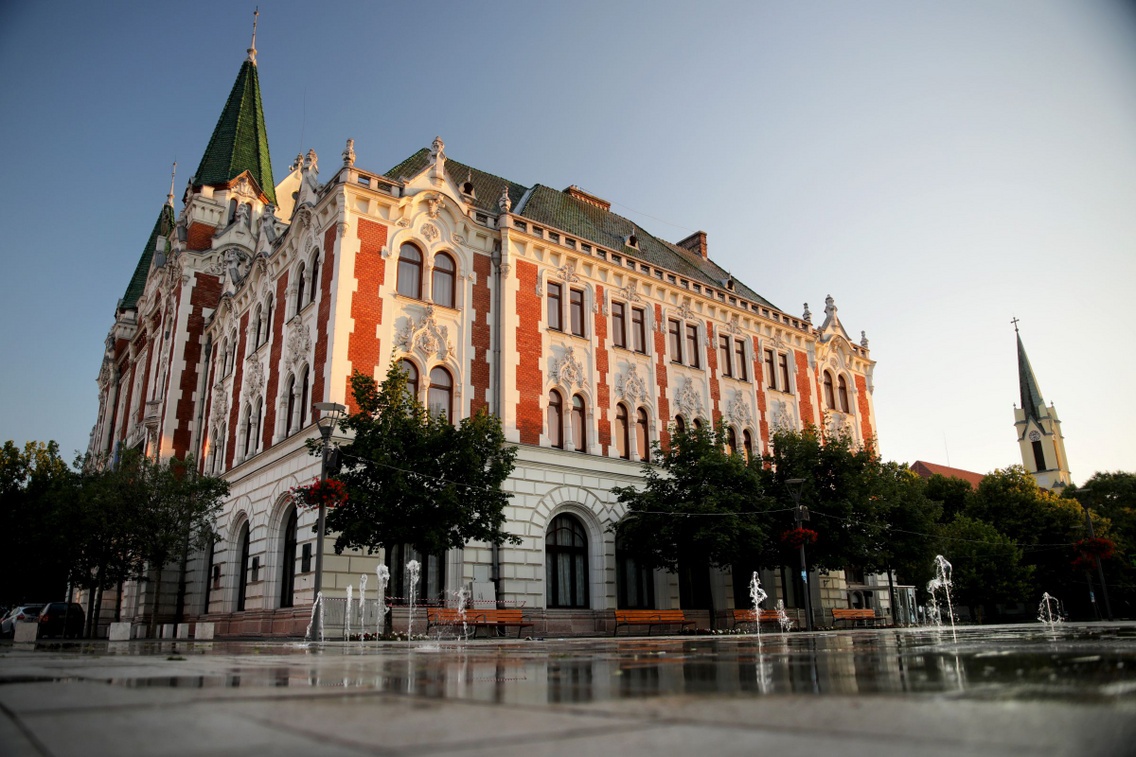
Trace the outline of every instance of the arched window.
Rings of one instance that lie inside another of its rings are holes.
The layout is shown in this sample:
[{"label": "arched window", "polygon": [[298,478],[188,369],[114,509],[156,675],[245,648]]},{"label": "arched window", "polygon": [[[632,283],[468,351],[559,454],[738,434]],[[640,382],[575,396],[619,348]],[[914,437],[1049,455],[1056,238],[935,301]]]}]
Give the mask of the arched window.
[{"label": "arched window", "polygon": [[734,455],[737,451],[737,439],[735,431],[732,427],[727,427],[727,454]]},{"label": "arched window", "polygon": [[560,393],[555,389],[550,391],[547,414],[548,434],[552,446],[556,448],[564,448],[563,427],[563,405]]},{"label": "arched window", "polygon": [[295,387],[295,377],[289,377],[286,391],[287,395],[287,410],[285,420],[285,435],[286,437],[291,435],[297,421],[294,417],[295,413],[296,400]]},{"label": "arched window", "polygon": [[838,378],[838,390],[839,408],[842,413],[849,413],[849,398],[847,382],[844,376],[840,375]]},{"label": "arched window", "polygon": [[246,422],[245,431],[245,436],[243,445],[244,455],[248,456],[251,448],[250,445],[251,441],[254,436],[252,417],[252,412],[253,412],[251,404],[246,404],[245,413]]},{"label": "arched window", "polygon": [[255,312],[253,334],[254,350],[262,344],[263,324],[263,308],[261,305],[257,305]]},{"label": "arched window", "polygon": [[583,398],[579,395],[573,395],[572,422],[572,429],[574,442],[576,451],[583,452],[587,452],[586,421],[585,404]]},{"label": "arched window", "polygon": [[264,335],[263,342],[267,342],[271,335],[273,312],[273,299],[270,294],[266,299],[264,322]]},{"label": "arched window", "polygon": [[214,474],[218,472],[218,459],[219,459],[223,442],[222,430],[219,427],[214,429],[208,440],[209,450],[209,455],[208,472]]},{"label": "arched window", "polygon": [[237,199],[234,198],[229,201],[228,211],[227,224],[231,224],[235,220],[238,203]]},{"label": "arched window", "polygon": [[700,418],[694,418],[693,421],[693,430],[698,431],[702,429],[702,423]]},{"label": "arched window", "polygon": [[637,412],[636,435],[638,452],[641,460],[647,462],[650,458],[650,451],[648,425],[648,416],[645,408],[640,408]]},{"label": "arched window", "polygon": [[397,291],[400,295],[417,299],[421,299],[422,268],[422,256],[418,248],[410,244],[402,244],[400,251],[397,272]]},{"label": "arched window", "polygon": [[655,609],[653,571],[642,566],[624,550],[618,537],[615,544],[617,569],[617,600],[619,609]]},{"label": "arched window", "polygon": [[236,612],[245,610],[246,590],[248,575],[250,543],[249,525],[247,521],[243,524],[239,533],[237,544],[240,551],[239,568],[235,577],[237,582],[235,604]]},{"label": "arched window", "polygon": [[624,459],[630,459],[629,421],[628,410],[623,404],[617,405],[616,422],[616,444],[619,456]]},{"label": "arched window", "polygon": [[546,535],[546,582],[547,604],[548,608],[588,608],[588,542],[583,524],[574,515],[562,514],[553,519]]},{"label": "arched window", "polygon": [[261,401],[258,399],[253,405],[249,406],[248,411],[244,454],[247,458],[256,452],[258,445],[258,438],[261,416]]},{"label": "arched window", "polygon": [[244,218],[246,226],[251,227],[252,208],[251,203],[244,203],[243,207],[245,211],[245,218]]},{"label": "arched window", "polygon": [[419,402],[419,372],[416,365],[412,362],[408,360],[402,360],[400,363],[406,378],[406,389],[412,402]]},{"label": "arched window", "polygon": [[449,308],[455,307],[455,280],[456,268],[453,260],[447,253],[440,253],[435,256],[433,269],[431,290],[434,303]]},{"label": "arched window", "polygon": [[430,371],[430,385],[428,395],[428,410],[433,415],[444,415],[452,424],[453,420],[452,402],[453,392],[453,381],[451,375],[445,368],[436,367]]},{"label": "arched window", "polygon": [[749,430],[743,430],[743,447],[746,461],[752,460],[753,455],[753,447],[751,434]]},{"label": "arched window", "polygon": [[297,430],[303,427],[308,416],[309,374],[308,368],[305,366],[302,376],[299,413],[298,412],[299,420]]},{"label": "arched window", "polygon": [[306,277],[305,273],[306,269],[304,263],[301,263],[298,269],[295,308],[298,314],[303,308],[306,285]]},{"label": "arched window", "polygon": [[297,541],[297,507],[291,506],[285,522],[281,538],[282,542],[279,607],[288,608],[293,606],[293,598],[295,583],[296,553]]},{"label": "arched window", "polygon": [[320,263],[318,250],[313,253],[311,264],[311,271],[309,289],[307,300],[308,303],[314,302],[319,290],[319,273]]},{"label": "arched window", "polygon": [[832,375],[829,371],[825,371],[823,381],[826,406],[829,409],[835,409],[836,406],[835,401],[833,380]]},{"label": "arched window", "polygon": [[675,428],[675,433],[684,433],[686,430],[686,425],[684,420],[681,415],[677,415],[674,422]]}]

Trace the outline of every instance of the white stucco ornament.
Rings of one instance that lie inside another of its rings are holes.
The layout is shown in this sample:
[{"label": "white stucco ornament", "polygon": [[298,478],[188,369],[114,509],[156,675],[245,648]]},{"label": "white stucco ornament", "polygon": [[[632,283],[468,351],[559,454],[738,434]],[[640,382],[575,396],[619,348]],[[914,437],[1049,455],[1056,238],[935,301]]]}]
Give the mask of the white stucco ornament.
[{"label": "white stucco ornament", "polygon": [[771,425],[773,431],[796,431],[796,421],[795,416],[786,402],[779,400],[774,400],[771,405]]},{"label": "white stucco ornament", "polygon": [[429,242],[433,243],[440,238],[440,233],[437,227],[432,224],[428,223],[423,225],[421,232],[422,236]]},{"label": "white stucco ornament", "polygon": [[676,314],[680,319],[687,320],[692,320],[696,317],[694,312],[692,311],[687,302],[683,302],[676,310]]},{"label": "white stucco ornament", "polygon": [[430,304],[425,311],[424,317],[418,322],[408,316],[402,327],[395,335],[395,346],[406,352],[416,350],[424,356],[437,355],[438,359],[445,359],[453,354],[454,350],[448,336],[448,328],[437,323],[434,317],[434,307]]},{"label": "white stucco ornament", "polygon": [[676,398],[676,404],[681,414],[690,419],[699,418],[702,414],[702,405],[700,387],[696,386],[694,380],[688,377],[683,385],[680,389]]},{"label": "white stucco ornament", "polygon": [[307,324],[292,321],[289,325],[289,331],[286,338],[287,350],[287,364],[293,370],[306,359],[311,347],[310,331]]},{"label": "white stucco ornament", "polygon": [[213,393],[211,419],[212,423],[219,423],[224,419],[228,411],[228,394],[223,384],[219,382],[214,386]]},{"label": "white stucco ornament", "polygon": [[616,386],[617,393],[623,398],[632,402],[637,402],[642,399],[646,399],[646,387],[643,378],[639,376],[635,365],[632,365],[617,378]]},{"label": "white stucco ornament", "polygon": [[255,355],[248,359],[246,364],[244,394],[246,397],[255,397],[260,391],[263,385],[264,377],[264,370],[259,358]]},{"label": "white stucco ornament", "polygon": [[575,356],[573,347],[568,347],[561,359],[554,359],[550,374],[553,381],[567,388],[581,384],[584,376],[583,368]]},{"label": "white stucco ornament", "polygon": [[749,405],[745,400],[741,391],[735,393],[733,397],[727,406],[726,413],[727,417],[735,424],[739,426],[744,426],[750,423],[751,419],[751,414]]}]

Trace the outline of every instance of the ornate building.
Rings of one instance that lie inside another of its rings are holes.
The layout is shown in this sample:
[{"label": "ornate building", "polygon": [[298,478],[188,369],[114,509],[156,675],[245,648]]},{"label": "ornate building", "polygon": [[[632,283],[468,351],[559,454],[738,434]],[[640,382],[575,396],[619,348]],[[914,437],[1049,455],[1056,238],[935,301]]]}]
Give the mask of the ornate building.
[{"label": "ornate building", "polygon": [[1035,479],[1040,487],[1051,490],[1069,485],[1071,481],[1059,420],[1054,405],[1045,405],[1014,319],[1017,342],[1018,370],[1021,407],[1015,407],[1015,426],[1024,467]]},{"label": "ornate building", "polygon": [[[776,307],[710,259],[704,231],[671,244],[610,211],[610,203],[575,186],[560,190],[510,181],[449,158],[441,138],[381,173],[356,166],[352,139],[333,168],[321,170],[314,150],[298,155],[280,184],[273,183],[254,49],[250,49],[202,159],[176,210],[173,193],[160,212],[111,327],[99,380],[100,408],[89,451],[112,455],[125,447],[160,456],[195,456],[203,470],[229,479],[232,489],[215,549],[188,565],[184,614],[219,621],[219,632],[294,633],[303,629],[312,600],[313,513],[293,506],[287,490],[316,476],[320,465],[303,444],[316,435],[314,402],[352,403],[348,382],[353,369],[383,377],[391,359],[404,361],[421,401],[456,418],[486,408],[500,417],[509,440],[519,447],[506,528],[523,542],[494,549],[480,543],[426,559],[422,593],[433,598],[473,582],[524,608],[542,634],[603,631],[615,606],[679,607],[681,586],[670,573],[643,574],[618,553],[608,526],[622,518],[611,487],[636,482],[653,440],[667,442],[672,425],[726,421],[733,447],[749,456],[767,448],[772,430],[824,424],[866,442],[874,438],[873,366],[866,339],[851,340],[828,296],[821,325]],[[385,559],[397,578],[405,549],[378,556],[334,555],[328,550],[323,586],[334,596]],[[717,607],[730,607],[736,591],[728,572],[714,572],[709,583]],[[771,596],[800,607],[789,580],[766,574]],[[125,614],[151,612],[143,585],[128,590]],[[814,606],[846,603],[814,581]]]}]

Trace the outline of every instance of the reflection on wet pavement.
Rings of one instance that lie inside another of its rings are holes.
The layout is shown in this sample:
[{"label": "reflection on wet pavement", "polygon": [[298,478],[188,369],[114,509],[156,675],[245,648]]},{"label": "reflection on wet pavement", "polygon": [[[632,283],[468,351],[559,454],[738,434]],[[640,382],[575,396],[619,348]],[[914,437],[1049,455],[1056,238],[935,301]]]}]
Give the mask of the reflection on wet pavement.
[{"label": "reflection on wet pavement", "polygon": [[[948,633],[920,629],[872,630],[822,634],[799,633],[728,636],[454,642],[448,641],[307,644],[300,642],[134,642],[120,646],[103,643],[36,645],[37,670],[52,669],[60,680],[102,681],[131,688],[282,688],[395,692],[436,698],[512,704],[579,703],[670,695],[738,694],[749,695],[948,695],[955,698],[993,700],[1136,701],[1136,625],[1120,624],[1112,626],[1065,626],[1053,632],[1042,626],[1003,626],[960,629],[957,644]],[[9,665],[0,671],[0,682],[15,682],[20,674]],[[163,667],[139,664],[139,657],[166,659]],[[60,652],[48,664],[41,653]]]}]

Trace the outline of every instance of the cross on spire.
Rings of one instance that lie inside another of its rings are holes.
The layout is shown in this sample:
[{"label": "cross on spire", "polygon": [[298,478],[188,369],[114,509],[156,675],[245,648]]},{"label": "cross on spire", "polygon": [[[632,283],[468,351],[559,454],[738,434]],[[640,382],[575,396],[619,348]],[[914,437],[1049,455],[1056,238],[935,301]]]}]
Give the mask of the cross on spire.
[{"label": "cross on spire", "polygon": [[177,162],[175,160],[172,165],[171,174],[171,184],[169,193],[167,197],[168,205],[172,207],[174,206],[174,190],[176,175]]},{"label": "cross on spire", "polygon": [[1015,316],[1011,321],[1015,329],[1015,333],[1019,333],[1018,325],[1019,321]]}]

